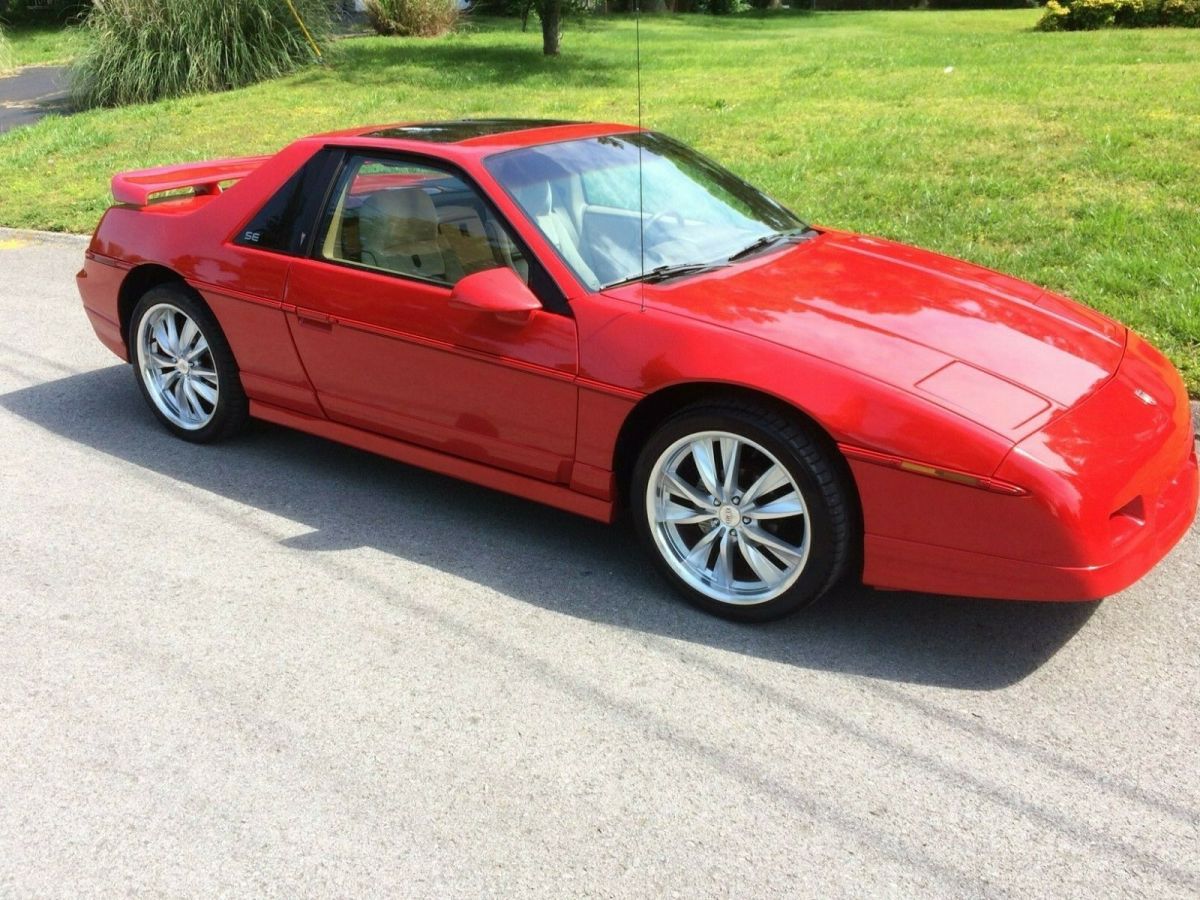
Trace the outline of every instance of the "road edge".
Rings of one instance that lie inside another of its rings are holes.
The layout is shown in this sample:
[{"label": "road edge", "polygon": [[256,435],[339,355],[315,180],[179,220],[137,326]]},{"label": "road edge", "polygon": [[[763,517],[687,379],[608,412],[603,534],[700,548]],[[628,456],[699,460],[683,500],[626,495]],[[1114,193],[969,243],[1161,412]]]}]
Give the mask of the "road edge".
[{"label": "road edge", "polygon": [[67,232],[56,232],[14,228],[0,226],[0,239],[17,239],[36,240],[53,243],[85,246],[90,239],[90,235]]}]

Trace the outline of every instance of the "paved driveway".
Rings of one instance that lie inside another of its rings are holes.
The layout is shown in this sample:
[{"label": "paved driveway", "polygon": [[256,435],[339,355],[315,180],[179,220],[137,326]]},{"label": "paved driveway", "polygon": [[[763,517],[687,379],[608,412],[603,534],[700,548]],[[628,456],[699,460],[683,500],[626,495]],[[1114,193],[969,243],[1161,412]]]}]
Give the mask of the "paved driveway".
[{"label": "paved driveway", "polygon": [[71,111],[69,99],[69,85],[65,66],[38,66],[25,68],[16,74],[0,79],[0,133],[22,125],[32,124],[48,113],[67,113]]},{"label": "paved driveway", "polygon": [[1194,530],[1166,562],[1135,588],[1098,605],[1034,605],[845,590],[799,617],[763,628],[738,627],[692,612],[661,587],[624,533],[270,426],[215,449],[170,440],[145,411],[130,374],[93,340],[73,290],[82,244],[71,238],[37,241],[0,231],[0,895],[96,893],[451,896],[1099,896],[1196,897],[1200,884],[1200,533]]}]

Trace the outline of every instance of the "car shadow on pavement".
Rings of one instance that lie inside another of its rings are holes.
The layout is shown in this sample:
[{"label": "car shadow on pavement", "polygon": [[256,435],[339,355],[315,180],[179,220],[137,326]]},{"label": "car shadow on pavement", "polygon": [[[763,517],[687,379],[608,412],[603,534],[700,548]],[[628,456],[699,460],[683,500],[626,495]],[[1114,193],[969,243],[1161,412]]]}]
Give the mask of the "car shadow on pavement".
[{"label": "car shadow on pavement", "polygon": [[242,436],[219,446],[195,446],[169,436],[152,418],[138,394],[127,366],[115,366],[47,382],[0,396],[0,406],[60,436],[157,473],[302,524],[312,530],[283,542],[298,552],[325,552],[364,546],[430,566],[555,612],[812,669],[850,673],[878,679],[977,690],[1000,689],[1021,680],[1042,665],[1086,623],[1098,604],[1050,604],[977,600],[843,587],[795,617],[762,626],[740,626],[710,617],[686,605],[654,574],[627,527],[610,527],[283,428],[257,423]]}]

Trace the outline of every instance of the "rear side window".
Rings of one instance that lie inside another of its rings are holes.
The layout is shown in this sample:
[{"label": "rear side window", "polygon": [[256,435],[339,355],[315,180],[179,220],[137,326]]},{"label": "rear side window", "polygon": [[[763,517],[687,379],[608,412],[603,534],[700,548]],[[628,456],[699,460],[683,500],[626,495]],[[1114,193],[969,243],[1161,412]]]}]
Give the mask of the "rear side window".
[{"label": "rear side window", "polygon": [[234,239],[234,244],[299,256],[304,252],[311,225],[324,199],[324,192],[328,182],[331,155],[327,150],[316,154],[285,183],[249,221]]}]

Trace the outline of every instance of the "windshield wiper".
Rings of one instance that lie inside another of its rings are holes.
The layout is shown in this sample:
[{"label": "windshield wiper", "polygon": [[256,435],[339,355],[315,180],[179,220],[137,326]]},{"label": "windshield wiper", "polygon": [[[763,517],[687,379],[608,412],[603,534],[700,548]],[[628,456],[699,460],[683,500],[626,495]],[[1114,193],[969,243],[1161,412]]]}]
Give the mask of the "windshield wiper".
[{"label": "windshield wiper", "polygon": [[642,281],[646,283],[658,283],[673,278],[725,267],[728,264],[721,262],[692,262],[676,264],[660,265],[641,274],[634,275],[614,282],[603,285],[602,290],[638,281]]},{"label": "windshield wiper", "polygon": [[658,266],[646,273],[644,280],[648,282],[660,282],[672,278],[684,275],[697,273],[713,269],[725,267],[726,263],[711,263],[693,262]]},{"label": "windshield wiper", "polygon": [[745,247],[729,256],[727,261],[734,262],[781,242],[796,242],[815,236],[817,232],[809,228],[772,233],[761,237]]}]

